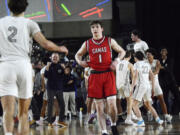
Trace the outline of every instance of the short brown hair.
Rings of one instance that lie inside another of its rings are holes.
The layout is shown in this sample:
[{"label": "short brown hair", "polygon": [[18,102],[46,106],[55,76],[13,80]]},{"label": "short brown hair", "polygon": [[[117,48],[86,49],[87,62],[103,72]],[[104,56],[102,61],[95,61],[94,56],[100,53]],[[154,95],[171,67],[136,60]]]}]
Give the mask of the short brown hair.
[{"label": "short brown hair", "polygon": [[95,24],[99,24],[102,28],[103,27],[102,24],[102,22],[97,20],[93,20],[95,21],[92,21],[88,24],[91,26]]}]

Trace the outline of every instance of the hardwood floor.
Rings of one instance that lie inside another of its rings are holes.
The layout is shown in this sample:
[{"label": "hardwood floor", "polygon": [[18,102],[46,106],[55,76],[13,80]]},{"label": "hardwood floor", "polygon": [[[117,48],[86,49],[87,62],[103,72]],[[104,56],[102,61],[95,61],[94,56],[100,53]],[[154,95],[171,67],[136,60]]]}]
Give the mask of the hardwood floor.
[{"label": "hardwood floor", "polygon": [[[84,124],[84,118],[81,122],[78,117],[77,119],[67,120],[66,122],[69,126],[66,128],[61,128],[57,126],[50,128],[46,124],[42,126],[37,126],[39,125],[34,124],[31,126],[29,135],[101,135],[100,130],[96,121],[94,124],[88,126]],[[141,127],[129,126],[123,124],[119,125],[118,126],[119,135],[180,135],[180,118],[177,116],[175,116],[174,115],[172,124],[165,124],[161,125],[161,126],[154,122],[146,122],[146,126],[145,127]],[[0,135],[3,135],[3,129],[4,128],[0,127]],[[111,135],[111,131],[109,125],[108,127],[108,131],[110,134]],[[16,132],[17,127],[15,130],[14,135],[17,135]]]}]

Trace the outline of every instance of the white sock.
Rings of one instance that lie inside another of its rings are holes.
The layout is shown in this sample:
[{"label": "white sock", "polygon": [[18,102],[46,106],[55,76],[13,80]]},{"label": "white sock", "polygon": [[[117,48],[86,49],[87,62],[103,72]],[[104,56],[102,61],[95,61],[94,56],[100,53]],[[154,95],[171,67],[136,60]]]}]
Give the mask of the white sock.
[{"label": "white sock", "polygon": [[128,114],[127,117],[128,120],[131,120],[131,114]]},{"label": "white sock", "polygon": [[141,121],[144,119],[142,117],[138,117],[138,120]]},{"label": "white sock", "polygon": [[44,118],[42,117],[40,117],[40,121],[43,121]]},{"label": "white sock", "polygon": [[56,121],[60,120],[59,119],[59,116],[56,116],[55,122]]},{"label": "white sock", "polygon": [[33,115],[32,110],[29,110],[28,112],[30,121],[34,120],[33,119]]},{"label": "white sock", "polygon": [[110,119],[110,116],[108,114],[104,113],[106,119]]},{"label": "white sock", "polygon": [[93,109],[91,109],[91,114],[95,113],[95,110]]},{"label": "white sock", "polygon": [[161,118],[157,117],[156,120],[157,121]]},{"label": "white sock", "polygon": [[116,123],[112,123],[111,121],[111,126],[116,126]]},{"label": "white sock", "polygon": [[149,111],[146,113],[151,114],[151,112]]},{"label": "white sock", "polygon": [[103,133],[107,134],[107,130],[102,130],[102,134],[105,134]]},{"label": "white sock", "polygon": [[8,132],[6,133],[4,134],[6,135],[14,135],[12,133]]},{"label": "white sock", "polygon": [[31,116],[33,115],[32,110],[30,110],[28,111]]}]

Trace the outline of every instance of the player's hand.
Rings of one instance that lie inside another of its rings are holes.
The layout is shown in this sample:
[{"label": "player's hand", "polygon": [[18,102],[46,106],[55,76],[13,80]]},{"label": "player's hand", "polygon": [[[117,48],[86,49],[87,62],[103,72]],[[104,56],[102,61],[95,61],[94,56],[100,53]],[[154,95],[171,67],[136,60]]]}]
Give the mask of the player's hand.
[{"label": "player's hand", "polygon": [[116,69],[116,65],[117,67],[118,61],[116,60],[112,62],[110,66],[110,69],[113,71],[117,70]]},{"label": "player's hand", "polygon": [[66,57],[68,54],[68,49],[64,46],[60,46],[59,49],[60,47],[59,52],[65,53]]},{"label": "player's hand", "polygon": [[89,67],[87,62],[85,61],[80,61],[79,65],[80,65],[85,68],[88,67]]},{"label": "player's hand", "polygon": [[47,66],[50,67],[52,63],[53,62],[47,62]]},{"label": "player's hand", "polygon": [[52,63],[51,62],[47,62],[47,66],[49,67]]},{"label": "player's hand", "polygon": [[43,92],[45,92],[45,88],[43,86],[41,90]]},{"label": "player's hand", "polygon": [[69,85],[73,83],[73,80],[70,80],[67,84]]},{"label": "player's hand", "polygon": [[51,62],[47,62],[46,70],[48,71],[51,64]]}]

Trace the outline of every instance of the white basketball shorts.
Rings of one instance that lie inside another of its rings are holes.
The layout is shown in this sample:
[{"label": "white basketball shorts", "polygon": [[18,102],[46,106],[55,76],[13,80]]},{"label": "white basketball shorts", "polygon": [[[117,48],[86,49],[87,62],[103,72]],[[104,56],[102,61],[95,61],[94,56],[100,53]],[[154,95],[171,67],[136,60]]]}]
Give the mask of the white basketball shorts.
[{"label": "white basketball shorts", "polygon": [[117,89],[117,97],[118,99],[122,99],[126,98],[130,96],[130,85],[123,85],[125,86],[121,86],[120,89]]},{"label": "white basketball shorts", "polygon": [[0,72],[1,70],[0,79],[0,97],[5,96],[14,96],[23,99],[27,99],[32,97],[33,85],[33,80],[32,76],[33,74],[32,70],[32,66],[30,62],[27,60],[19,60],[15,61],[12,61],[0,62]]},{"label": "white basketball shorts", "polygon": [[137,84],[137,85],[133,94],[133,99],[134,99],[141,102],[143,98],[144,101],[151,101],[151,95],[149,93],[149,87],[148,86],[150,85],[145,85]]},{"label": "white basketball shorts", "polygon": [[[162,89],[161,88],[158,80],[155,80],[155,82],[154,82],[154,96],[159,96],[159,95],[163,95]],[[151,89],[151,91],[152,91],[152,84],[150,84],[150,89]],[[151,93],[152,93],[152,92]]]}]

